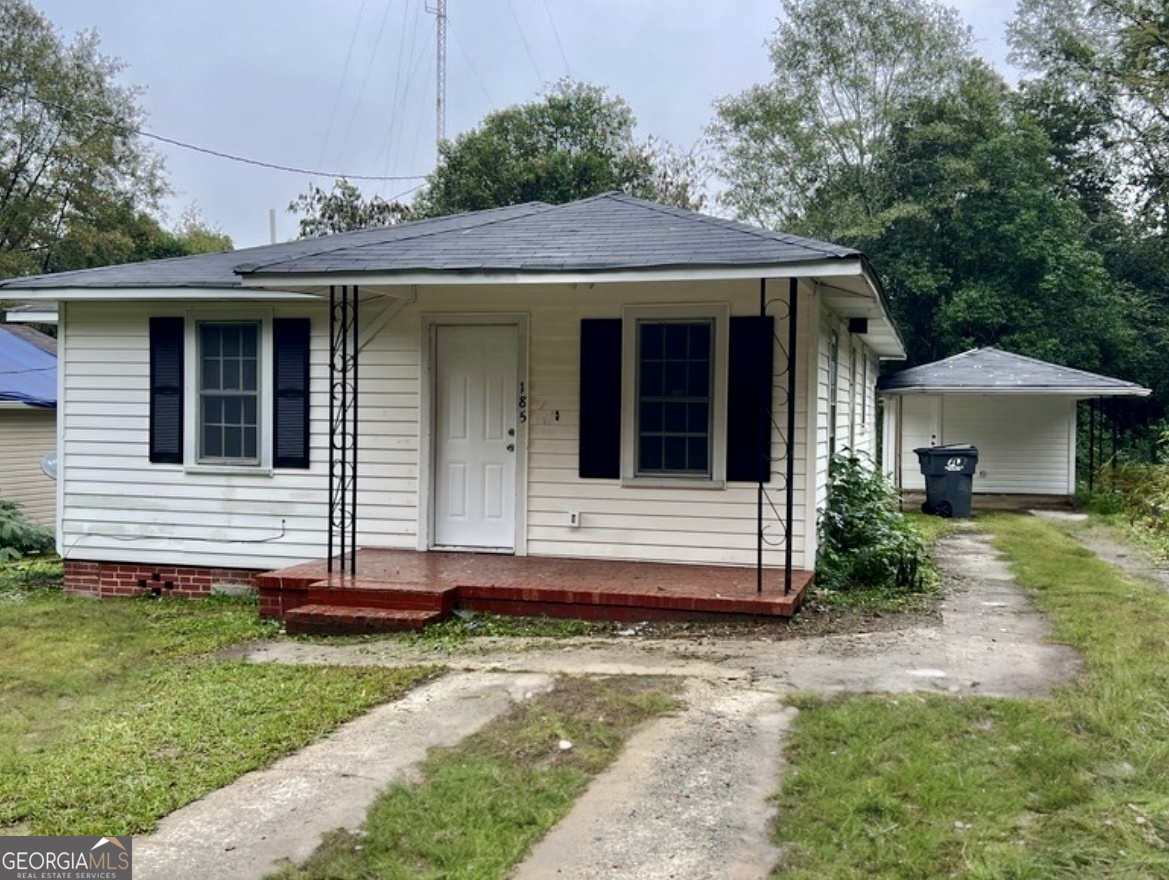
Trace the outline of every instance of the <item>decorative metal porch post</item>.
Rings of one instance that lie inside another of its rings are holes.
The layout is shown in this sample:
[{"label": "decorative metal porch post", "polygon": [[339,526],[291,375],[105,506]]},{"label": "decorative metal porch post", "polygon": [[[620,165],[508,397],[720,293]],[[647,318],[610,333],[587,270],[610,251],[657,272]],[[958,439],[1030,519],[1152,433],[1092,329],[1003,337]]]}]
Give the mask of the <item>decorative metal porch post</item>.
[{"label": "decorative metal porch post", "polygon": [[356,576],[357,522],[358,395],[358,287],[354,285],[330,286],[330,312],[329,413],[330,419],[328,548],[327,571],[333,573],[335,549],[340,572]]}]

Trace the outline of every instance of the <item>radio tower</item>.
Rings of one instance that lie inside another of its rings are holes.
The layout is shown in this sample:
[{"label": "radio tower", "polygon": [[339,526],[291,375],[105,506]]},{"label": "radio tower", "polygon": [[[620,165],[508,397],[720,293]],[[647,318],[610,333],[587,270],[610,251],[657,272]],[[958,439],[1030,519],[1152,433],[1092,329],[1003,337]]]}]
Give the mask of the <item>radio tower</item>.
[{"label": "radio tower", "polygon": [[437,53],[436,74],[436,155],[440,144],[445,137],[446,53],[447,0],[435,0],[435,6],[426,5],[426,11],[436,15],[436,49]]}]

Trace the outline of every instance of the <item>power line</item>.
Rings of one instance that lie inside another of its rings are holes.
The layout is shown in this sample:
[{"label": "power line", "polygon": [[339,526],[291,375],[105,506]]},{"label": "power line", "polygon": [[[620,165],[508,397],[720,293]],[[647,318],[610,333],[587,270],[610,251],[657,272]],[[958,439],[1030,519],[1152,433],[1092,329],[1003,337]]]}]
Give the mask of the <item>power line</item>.
[{"label": "power line", "polygon": [[542,0],[546,13],[550,23],[556,44],[565,66],[566,75],[571,79],[571,70],[552,12],[547,0]]},{"label": "power line", "polygon": [[109,120],[47,100],[30,93],[24,93],[0,84],[0,92],[33,101],[45,107],[83,117],[103,127],[131,135],[136,135],[183,149],[238,163],[274,170],[302,175],[372,181],[415,180],[424,179],[425,175],[372,175],[350,174],[344,172],[316,170],[253,159],[171,138],[145,129]]},{"label": "power line", "polygon": [[361,20],[364,10],[365,0],[362,0],[355,23],[344,61],[341,76],[336,90],[325,130],[325,136],[322,141],[320,153],[318,159],[318,164],[323,164],[328,143],[331,136],[333,123],[347,75],[355,44],[360,31]]},{"label": "power line", "polygon": [[519,33],[527,55],[537,75],[538,80],[541,86],[545,85],[545,81],[527,38],[511,0],[507,0],[507,5]]}]

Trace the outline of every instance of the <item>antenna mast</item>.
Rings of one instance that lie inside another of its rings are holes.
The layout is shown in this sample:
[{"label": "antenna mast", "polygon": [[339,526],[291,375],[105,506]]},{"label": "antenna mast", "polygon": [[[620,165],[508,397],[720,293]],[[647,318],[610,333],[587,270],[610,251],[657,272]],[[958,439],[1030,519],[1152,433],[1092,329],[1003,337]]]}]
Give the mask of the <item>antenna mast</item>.
[{"label": "antenna mast", "polygon": [[437,55],[436,72],[436,155],[439,147],[445,136],[446,74],[446,52],[447,0],[435,0],[435,6],[426,5],[426,11],[436,16],[436,51]]}]

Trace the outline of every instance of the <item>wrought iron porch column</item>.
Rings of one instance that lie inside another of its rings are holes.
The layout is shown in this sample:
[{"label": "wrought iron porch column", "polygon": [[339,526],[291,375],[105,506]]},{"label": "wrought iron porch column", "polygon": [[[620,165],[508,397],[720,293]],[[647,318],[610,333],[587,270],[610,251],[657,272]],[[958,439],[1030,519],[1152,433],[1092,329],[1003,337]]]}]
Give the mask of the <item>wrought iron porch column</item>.
[{"label": "wrought iron porch column", "polygon": [[339,571],[356,576],[358,419],[358,352],[359,348],[358,289],[356,285],[330,286],[329,420],[330,424],[329,455],[328,572],[333,573],[335,549]]}]

